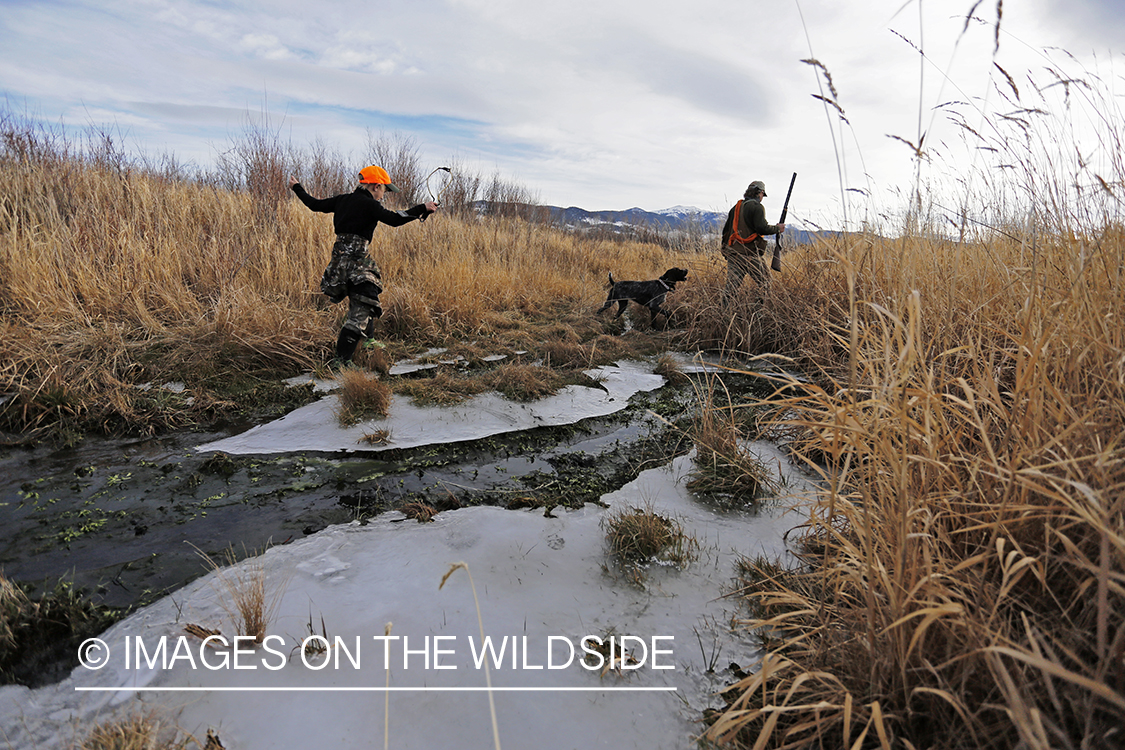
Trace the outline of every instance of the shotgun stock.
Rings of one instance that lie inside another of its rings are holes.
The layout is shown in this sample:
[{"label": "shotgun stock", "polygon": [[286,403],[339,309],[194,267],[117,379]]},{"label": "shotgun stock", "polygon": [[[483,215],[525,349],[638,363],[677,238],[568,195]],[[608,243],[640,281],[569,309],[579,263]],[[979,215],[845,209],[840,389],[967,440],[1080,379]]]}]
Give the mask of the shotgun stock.
[{"label": "shotgun stock", "polygon": [[[779,232],[775,237],[775,246],[771,264],[772,270],[778,272],[782,270],[780,254],[780,241],[781,233]],[[790,184],[778,224],[784,224],[786,217],[789,203],[793,190],[797,174],[794,171]]]}]

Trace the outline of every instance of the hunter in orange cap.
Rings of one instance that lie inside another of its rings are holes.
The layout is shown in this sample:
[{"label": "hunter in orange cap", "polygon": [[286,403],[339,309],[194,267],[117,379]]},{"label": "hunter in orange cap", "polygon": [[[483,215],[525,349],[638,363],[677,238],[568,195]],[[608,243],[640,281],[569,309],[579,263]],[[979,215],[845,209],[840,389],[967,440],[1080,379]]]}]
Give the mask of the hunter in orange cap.
[{"label": "hunter in orange cap", "polygon": [[382,292],[381,275],[377,265],[367,252],[375,227],[380,223],[397,227],[435,212],[438,207],[434,201],[420,204],[404,211],[392,211],[381,204],[386,192],[401,192],[383,167],[371,165],[359,171],[359,186],[352,192],[321,199],[310,196],[294,176],[289,178],[290,187],[301,201],[314,212],[332,213],[336,237],[330,261],[322,276],[321,290],[333,304],[349,298],[349,309],[336,344],[334,366],[339,367],[349,362],[362,338],[371,336],[374,320],[383,313],[377,297]]},{"label": "hunter in orange cap", "polygon": [[397,193],[401,192],[400,188],[392,184],[390,176],[382,167],[376,166],[370,166],[363,168],[360,172],[360,184],[380,184],[386,186],[386,190],[393,193]]}]

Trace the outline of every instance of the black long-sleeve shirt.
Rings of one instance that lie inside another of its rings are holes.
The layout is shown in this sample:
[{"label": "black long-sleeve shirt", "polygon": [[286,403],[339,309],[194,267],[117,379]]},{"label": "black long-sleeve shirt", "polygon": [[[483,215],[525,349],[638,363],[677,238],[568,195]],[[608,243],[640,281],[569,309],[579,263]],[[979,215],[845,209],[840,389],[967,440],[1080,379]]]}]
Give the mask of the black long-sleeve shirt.
[{"label": "black long-sleeve shirt", "polygon": [[353,234],[371,240],[376,226],[380,223],[396,226],[400,226],[428,214],[425,205],[420,204],[404,211],[393,211],[384,207],[369,191],[359,186],[354,192],[341,194],[325,199],[317,199],[308,194],[298,182],[292,186],[292,190],[303,203],[310,209],[317,212],[333,214],[334,231],[338,234]]}]

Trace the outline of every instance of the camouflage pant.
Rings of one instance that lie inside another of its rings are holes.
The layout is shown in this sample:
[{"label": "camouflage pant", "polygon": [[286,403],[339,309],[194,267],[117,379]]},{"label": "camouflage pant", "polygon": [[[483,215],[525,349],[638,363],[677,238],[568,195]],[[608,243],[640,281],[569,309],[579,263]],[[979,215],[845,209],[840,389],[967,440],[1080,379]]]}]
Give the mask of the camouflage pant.
[{"label": "camouflage pant", "polygon": [[331,259],[321,279],[321,291],[335,304],[347,297],[349,301],[349,308],[343,327],[364,335],[373,319],[381,315],[382,311],[378,298],[383,289],[379,280],[381,276],[377,265],[367,254],[368,241],[356,235],[340,234],[333,246]]},{"label": "camouflage pant", "polygon": [[724,246],[721,251],[728,264],[727,271],[727,281],[725,293],[728,297],[737,291],[746,275],[750,275],[759,286],[769,285],[769,277],[764,254],[768,246],[767,241],[758,237],[750,247],[744,245]]}]

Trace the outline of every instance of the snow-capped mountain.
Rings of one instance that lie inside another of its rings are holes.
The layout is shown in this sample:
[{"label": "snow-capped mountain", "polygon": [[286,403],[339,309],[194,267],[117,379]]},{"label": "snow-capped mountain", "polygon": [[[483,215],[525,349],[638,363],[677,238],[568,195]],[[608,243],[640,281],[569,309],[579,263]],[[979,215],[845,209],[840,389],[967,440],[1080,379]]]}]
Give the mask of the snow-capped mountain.
[{"label": "snow-capped mountain", "polygon": [[[687,235],[718,238],[728,212],[709,211],[690,206],[675,206],[657,211],[649,211],[636,207],[620,210],[605,210],[593,211],[573,206],[565,208],[554,206],[524,206],[524,215],[534,216],[575,232],[620,236],[641,239],[653,239],[657,236]],[[799,228],[795,223],[787,228],[784,243],[789,244],[803,244],[811,241],[818,233]],[[483,201],[477,208],[483,213],[488,212],[491,207]],[[511,204],[506,204],[508,209],[512,208]]]},{"label": "snow-capped mountain", "polygon": [[547,206],[553,219],[573,228],[589,228],[601,226],[608,228],[614,226],[661,231],[689,229],[706,233],[719,231],[725,218],[725,213],[705,211],[692,207],[677,206],[655,212],[649,211],[636,207],[622,210],[592,211],[576,207],[563,208]]}]

